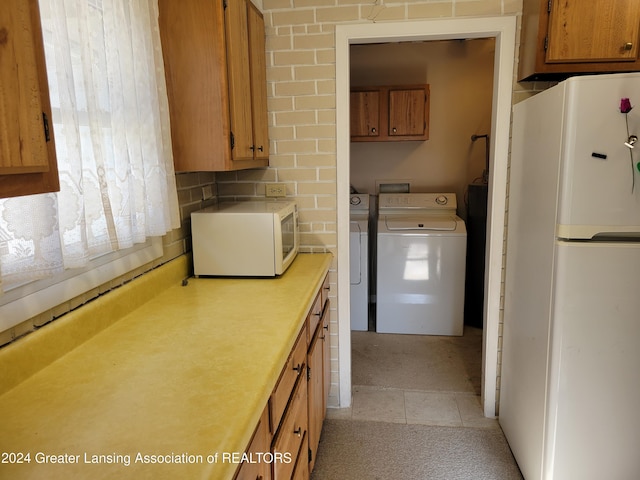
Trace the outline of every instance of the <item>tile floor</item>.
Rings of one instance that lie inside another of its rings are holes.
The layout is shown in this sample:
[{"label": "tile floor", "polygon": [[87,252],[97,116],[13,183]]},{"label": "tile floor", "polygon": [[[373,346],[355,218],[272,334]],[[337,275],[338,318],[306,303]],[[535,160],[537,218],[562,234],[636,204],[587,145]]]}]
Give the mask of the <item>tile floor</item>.
[{"label": "tile floor", "polygon": [[345,409],[330,409],[327,414],[329,418],[341,418],[399,423],[444,426],[486,428],[499,428],[497,420],[484,417],[480,402],[480,385],[482,346],[482,330],[466,326],[463,337],[381,334],[373,332],[352,332],[352,407]]}]

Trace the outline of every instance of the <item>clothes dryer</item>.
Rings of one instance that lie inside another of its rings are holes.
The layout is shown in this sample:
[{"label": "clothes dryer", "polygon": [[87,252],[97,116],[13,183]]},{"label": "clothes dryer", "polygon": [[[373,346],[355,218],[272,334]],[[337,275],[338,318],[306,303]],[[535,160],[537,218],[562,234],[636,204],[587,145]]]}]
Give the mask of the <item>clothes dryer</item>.
[{"label": "clothes dryer", "polygon": [[457,204],[455,193],[410,193],[406,194],[380,194],[377,227],[377,282],[376,331],[383,333],[423,334],[434,335],[463,335],[466,243],[466,229],[464,221],[456,215]]},{"label": "clothes dryer", "polygon": [[369,272],[369,251],[368,246],[369,198],[369,194],[351,194],[350,203],[350,302],[351,330],[367,331],[369,314],[369,284],[368,280]]}]

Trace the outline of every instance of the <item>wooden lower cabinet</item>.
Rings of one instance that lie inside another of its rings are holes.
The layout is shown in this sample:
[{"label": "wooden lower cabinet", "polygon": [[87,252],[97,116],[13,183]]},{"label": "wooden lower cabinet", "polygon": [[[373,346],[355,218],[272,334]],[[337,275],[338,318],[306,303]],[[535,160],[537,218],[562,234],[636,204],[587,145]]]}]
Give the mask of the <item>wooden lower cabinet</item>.
[{"label": "wooden lower cabinet", "polygon": [[315,464],[322,427],[326,412],[330,378],[329,353],[329,285],[327,276],[318,292],[280,376],[250,443],[246,453],[271,453],[272,463],[243,463],[237,471],[235,480],[309,480],[313,468]]},{"label": "wooden lower cabinet", "polygon": [[299,334],[296,342],[269,401],[271,433],[275,436],[286,410],[290,407],[292,393],[297,382],[302,373],[306,373],[307,357],[307,341],[306,324]]},{"label": "wooden lower cabinet", "polygon": [[[329,285],[327,276],[313,306],[316,310],[312,309],[309,316],[310,320],[316,327],[311,338],[307,355],[308,371],[308,399],[309,421],[309,472],[313,470],[317,456],[317,452],[323,424],[326,415],[327,401],[330,383],[329,326],[329,310],[330,304],[328,299]],[[319,317],[316,321],[316,312],[319,312]]]},{"label": "wooden lower cabinet", "polygon": [[308,450],[308,437],[305,438],[301,447],[301,451],[294,469],[291,479],[294,480],[309,480],[310,478],[311,471],[307,462],[307,457],[302,453]]},{"label": "wooden lower cabinet", "polygon": [[318,328],[315,333],[307,355],[308,361],[308,399],[309,421],[309,469],[312,470],[317,456],[317,448],[321,434],[322,424],[324,419],[323,396],[323,389],[324,377],[322,368],[323,364],[323,341],[320,337],[322,328]]},{"label": "wooden lower cabinet", "polygon": [[261,458],[261,456],[270,451],[271,441],[271,436],[269,426],[269,413],[268,408],[265,408],[249,445],[246,451],[252,461],[241,463],[234,480],[271,480],[271,467],[269,463],[263,462],[254,462],[253,459]]},{"label": "wooden lower cabinet", "polygon": [[301,375],[293,394],[289,406],[272,444],[272,451],[274,454],[281,453],[290,455],[291,461],[273,462],[272,476],[273,480],[288,480],[292,478],[294,469],[297,462],[301,460],[307,464],[307,450],[302,448],[307,437],[308,429],[307,394],[307,383],[305,375]]}]

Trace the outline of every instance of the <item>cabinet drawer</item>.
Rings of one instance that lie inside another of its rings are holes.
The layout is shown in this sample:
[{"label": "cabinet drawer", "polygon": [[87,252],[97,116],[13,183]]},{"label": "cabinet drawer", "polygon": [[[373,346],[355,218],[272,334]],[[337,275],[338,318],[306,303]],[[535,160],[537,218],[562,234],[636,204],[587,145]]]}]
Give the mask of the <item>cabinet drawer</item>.
[{"label": "cabinet drawer", "polygon": [[273,480],[290,480],[300,452],[303,457],[307,454],[306,450],[301,452],[301,447],[307,438],[308,424],[307,399],[307,384],[306,375],[302,375],[297,384],[289,407],[285,415],[280,428],[274,440],[272,448],[273,452],[290,453],[292,461],[290,463],[280,462],[273,463]]},{"label": "cabinet drawer", "polygon": [[307,461],[307,456],[303,453],[308,450],[308,441],[307,443],[308,435],[303,441],[297,461],[291,479],[294,480],[310,480],[310,469],[309,465]]},{"label": "cabinet drawer", "polygon": [[296,381],[302,372],[306,372],[304,376],[306,378],[307,329],[305,325],[302,329],[297,339],[292,351],[269,401],[270,407],[271,431],[274,435],[277,429],[293,391]]},{"label": "cabinet drawer", "polygon": [[[268,410],[266,406],[257,426],[252,439],[246,451],[247,454],[255,456],[270,450],[271,437],[269,433],[268,414]],[[243,462],[236,473],[234,480],[253,480],[260,479],[266,480],[271,477],[269,476],[271,467],[269,463],[263,462]]]},{"label": "cabinet drawer", "polygon": [[308,327],[307,328],[307,345],[310,344],[322,316],[323,307],[322,298],[321,292],[318,292],[314,302],[310,311],[307,318]]},{"label": "cabinet drawer", "polygon": [[329,279],[329,275],[327,274],[321,288],[321,300],[323,310],[325,308],[324,307],[329,297],[330,289]]}]

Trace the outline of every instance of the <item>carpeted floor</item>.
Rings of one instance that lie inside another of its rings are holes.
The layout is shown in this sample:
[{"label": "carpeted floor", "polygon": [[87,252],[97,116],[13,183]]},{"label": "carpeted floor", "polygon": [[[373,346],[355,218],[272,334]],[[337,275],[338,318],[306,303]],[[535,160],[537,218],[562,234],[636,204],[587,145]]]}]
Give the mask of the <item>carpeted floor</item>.
[{"label": "carpeted floor", "polygon": [[311,480],[514,480],[523,480],[501,431],[496,429],[462,428],[327,419],[324,424],[317,459]]}]

